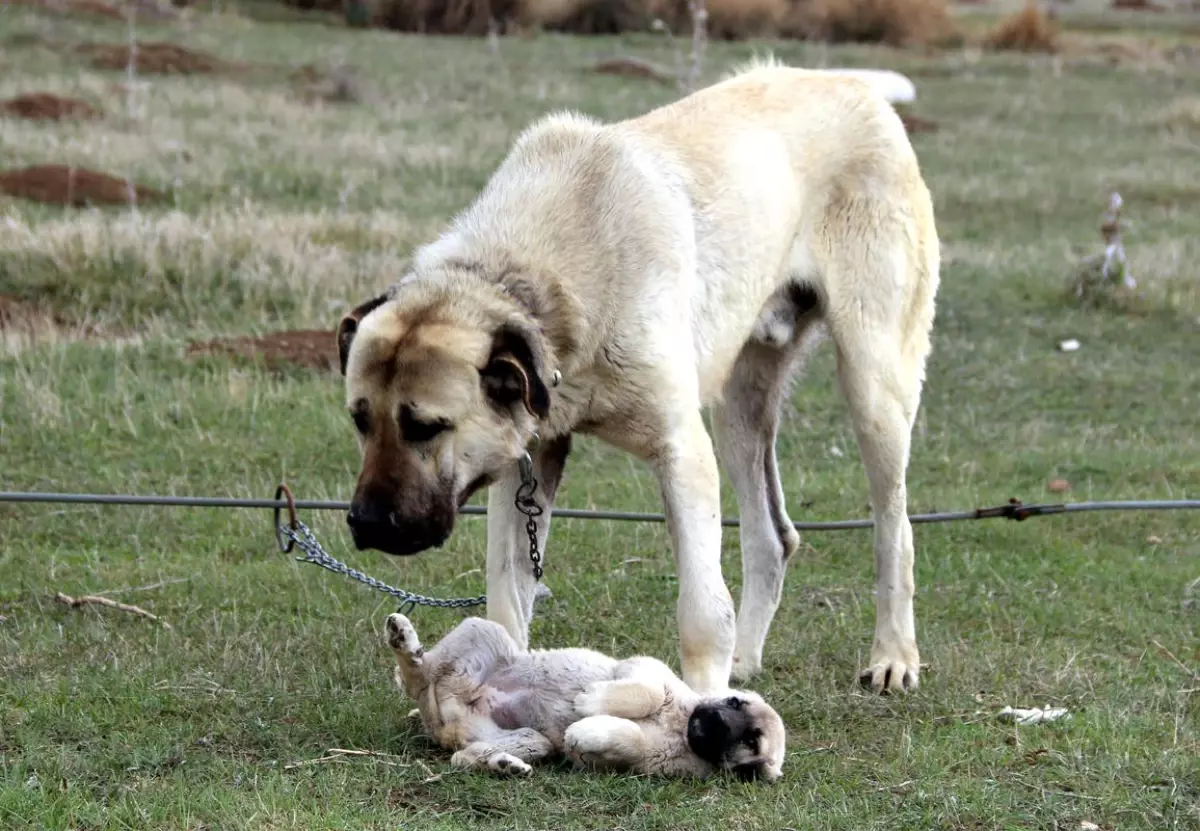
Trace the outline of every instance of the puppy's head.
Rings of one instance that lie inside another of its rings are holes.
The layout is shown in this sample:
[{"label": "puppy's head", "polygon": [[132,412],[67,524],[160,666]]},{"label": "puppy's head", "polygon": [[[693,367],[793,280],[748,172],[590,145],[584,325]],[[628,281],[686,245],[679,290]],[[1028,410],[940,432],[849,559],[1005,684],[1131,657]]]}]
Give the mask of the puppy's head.
[{"label": "puppy's head", "polygon": [[361,304],[342,319],[337,332],[337,346],[345,385],[348,420],[353,424],[362,454],[362,465],[347,518],[357,548],[408,556],[442,544],[452,531],[459,506],[520,457],[536,420],[548,414],[550,399],[545,379],[543,338],[532,321],[502,297],[453,281],[425,280]]},{"label": "puppy's head", "polygon": [[771,782],[780,778],[785,751],[786,733],[781,717],[755,693],[734,690],[722,697],[704,699],[693,711],[688,721],[687,740],[693,752],[717,768],[731,771],[744,780],[760,779]]}]

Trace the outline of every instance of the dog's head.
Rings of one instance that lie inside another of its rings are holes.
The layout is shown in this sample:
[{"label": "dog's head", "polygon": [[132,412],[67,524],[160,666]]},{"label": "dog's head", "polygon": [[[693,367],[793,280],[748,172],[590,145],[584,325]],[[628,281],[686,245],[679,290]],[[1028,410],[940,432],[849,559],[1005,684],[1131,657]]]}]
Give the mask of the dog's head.
[{"label": "dog's head", "polygon": [[782,718],[756,693],[732,690],[723,697],[706,698],[694,709],[688,721],[687,740],[692,751],[717,768],[731,771],[744,780],[760,779],[770,782],[780,779],[785,752],[786,734]]},{"label": "dog's head", "polygon": [[459,507],[504,469],[520,458],[537,419],[545,417],[551,404],[546,382],[544,342],[533,320],[499,292],[479,291],[450,280],[413,282],[358,306],[341,320],[336,336],[348,410],[362,453],[362,466],[347,518],[357,548],[408,556],[442,544],[452,531]]}]

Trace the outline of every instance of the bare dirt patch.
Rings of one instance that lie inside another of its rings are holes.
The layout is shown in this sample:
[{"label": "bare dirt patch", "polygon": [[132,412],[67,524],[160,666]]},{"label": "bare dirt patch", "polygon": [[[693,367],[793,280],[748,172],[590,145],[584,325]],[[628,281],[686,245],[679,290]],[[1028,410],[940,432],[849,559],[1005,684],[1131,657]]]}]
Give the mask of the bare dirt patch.
[{"label": "bare dirt patch", "polygon": [[251,359],[261,358],[267,365],[278,368],[296,366],[335,372],[340,371],[334,331],[330,330],[291,330],[270,333],[260,336],[245,336],[190,343],[187,352],[188,356],[201,355],[225,354]]},{"label": "bare dirt patch", "polygon": [[100,117],[101,113],[86,101],[58,96],[51,93],[28,93],[0,102],[0,114],[31,120],[94,119]]},{"label": "bare dirt patch", "polygon": [[132,203],[130,190],[138,203],[157,202],[165,198],[162,193],[101,172],[55,164],[48,164],[0,172],[0,192],[19,198],[50,204],[79,207]]},{"label": "bare dirt patch", "polygon": [[132,59],[137,72],[159,74],[209,74],[229,69],[230,65],[213,56],[190,50],[169,42],[139,42],[131,49],[129,44],[118,45],[89,43],[78,46],[77,51],[88,59],[92,66],[101,69],[126,70]]}]

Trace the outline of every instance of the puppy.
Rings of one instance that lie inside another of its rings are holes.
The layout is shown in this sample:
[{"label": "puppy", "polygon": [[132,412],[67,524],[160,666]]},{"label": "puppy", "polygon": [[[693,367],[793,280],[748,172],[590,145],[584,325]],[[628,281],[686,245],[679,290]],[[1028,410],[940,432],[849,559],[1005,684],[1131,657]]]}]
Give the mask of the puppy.
[{"label": "puppy", "polygon": [[500,623],[468,617],[426,653],[411,622],[399,612],[386,619],[386,638],[396,655],[395,681],[417,704],[425,732],[442,746],[455,751],[451,764],[503,774],[531,774],[531,763],[563,754],[581,768],[699,778],[729,770],[742,779],[778,780],[785,752],[785,729],[780,716],[755,693],[733,690],[717,696],[700,695],[685,685],[665,663],[643,655],[620,661],[595,651],[578,648],[522,651]]}]

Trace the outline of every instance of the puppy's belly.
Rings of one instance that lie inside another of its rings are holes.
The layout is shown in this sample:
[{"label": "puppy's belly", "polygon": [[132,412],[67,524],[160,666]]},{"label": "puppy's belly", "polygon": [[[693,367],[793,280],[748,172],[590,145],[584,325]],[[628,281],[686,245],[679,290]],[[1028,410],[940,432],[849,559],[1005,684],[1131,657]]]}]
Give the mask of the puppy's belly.
[{"label": "puppy's belly", "polygon": [[487,697],[490,718],[500,729],[513,730],[523,728],[532,728],[537,729],[540,725],[538,702],[534,693],[529,690],[504,691],[492,688]]}]

